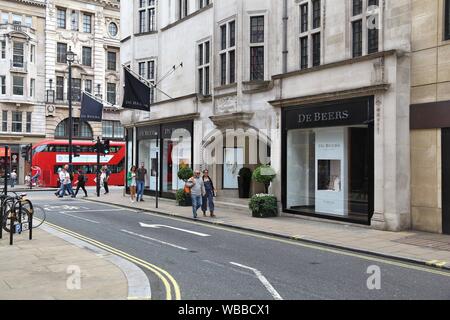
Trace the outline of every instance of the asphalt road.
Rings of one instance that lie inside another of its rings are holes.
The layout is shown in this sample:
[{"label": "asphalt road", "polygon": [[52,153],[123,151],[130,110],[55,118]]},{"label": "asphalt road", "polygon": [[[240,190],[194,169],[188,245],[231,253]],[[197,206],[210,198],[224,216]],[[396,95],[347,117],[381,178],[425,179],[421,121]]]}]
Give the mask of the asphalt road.
[{"label": "asphalt road", "polygon": [[[148,262],[165,270],[175,279],[180,288],[182,299],[195,300],[226,300],[230,299],[261,300],[281,299],[288,300],[321,299],[450,299],[450,273],[444,271],[367,256],[281,239],[173,218],[70,198],[58,199],[51,193],[38,192],[28,195],[34,204],[45,208],[48,222],[108,245]],[[152,288],[153,299],[164,299],[166,294],[163,282],[152,272],[146,269]],[[379,269],[380,277],[375,277]]]}]

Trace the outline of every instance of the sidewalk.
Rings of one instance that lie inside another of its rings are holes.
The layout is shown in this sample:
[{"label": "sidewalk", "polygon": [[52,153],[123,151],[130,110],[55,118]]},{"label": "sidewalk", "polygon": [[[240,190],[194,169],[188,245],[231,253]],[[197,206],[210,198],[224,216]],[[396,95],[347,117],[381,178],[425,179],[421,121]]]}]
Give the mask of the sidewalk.
[{"label": "sidewalk", "polygon": [[[94,300],[105,299],[110,300],[127,299],[129,291],[127,277],[120,268],[109,261],[107,256],[99,255],[92,251],[70,243],[40,228],[33,232],[33,241],[28,241],[28,233],[14,236],[14,246],[9,246],[9,235],[4,233],[0,243],[0,300],[61,300]],[[75,276],[76,270],[80,270],[80,289],[76,285],[78,280]]]},{"label": "sidewalk", "polygon": [[[251,212],[244,204],[217,202],[215,212],[217,218],[203,217],[200,209],[199,216],[201,222],[210,223],[294,239],[366,253],[442,268],[450,270],[450,236],[413,231],[399,232],[391,232],[375,230],[368,227],[350,224],[315,220],[283,213],[281,217],[261,219],[251,217]],[[144,202],[136,203],[131,203],[128,196],[124,197],[123,189],[111,191],[107,196],[102,194],[100,198],[90,197],[86,200],[102,202],[129,208],[136,208],[146,211],[192,219],[192,212],[191,207],[179,207],[174,200],[159,199],[159,209],[155,209],[155,198],[144,195]]]}]

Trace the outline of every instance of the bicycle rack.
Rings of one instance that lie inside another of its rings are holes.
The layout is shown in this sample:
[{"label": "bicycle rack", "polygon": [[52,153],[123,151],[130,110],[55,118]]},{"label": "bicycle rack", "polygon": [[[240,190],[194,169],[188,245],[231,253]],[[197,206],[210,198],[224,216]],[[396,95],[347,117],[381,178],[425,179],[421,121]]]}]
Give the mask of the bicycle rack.
[{"label": "bicycle rack", "polygon": [[[15,217],[17,216],[16,212],[17,208],[16,203],[13,204],[13,213],[11,217],[10,224],[10,245],[13,245],[14,241],[14,233],[22,234],[23,229],[22,214],[21,215],[22,209],[22,201],[18,199],[18,224],[16,225]],[[30,213],[28,222],[29,240],[32,240],[33,218],[34,210],[32,203],[30,201]],[[3,191],[6,196],[8,193],[7,182],[8,168],[8,164],[5,160],[5,166],[4,170],[5,174],[4,181],[4,189]],[[3,209],[4,201],[1,204],[1,212],[0,233],[0,239],[4,238],[3,237]],[[7,156],[9,147],[5,145],[5,153]]]}]

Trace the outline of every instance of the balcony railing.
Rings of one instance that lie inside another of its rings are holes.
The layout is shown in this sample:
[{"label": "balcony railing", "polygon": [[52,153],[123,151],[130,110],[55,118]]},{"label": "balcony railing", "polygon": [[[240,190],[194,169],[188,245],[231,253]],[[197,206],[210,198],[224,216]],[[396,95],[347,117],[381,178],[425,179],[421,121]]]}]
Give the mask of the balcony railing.
[{"label": "balcony railing", "polygon": [[18,61],[10,60],[11,71],[16,72],[27,72],[27,63],[22,61]]}]

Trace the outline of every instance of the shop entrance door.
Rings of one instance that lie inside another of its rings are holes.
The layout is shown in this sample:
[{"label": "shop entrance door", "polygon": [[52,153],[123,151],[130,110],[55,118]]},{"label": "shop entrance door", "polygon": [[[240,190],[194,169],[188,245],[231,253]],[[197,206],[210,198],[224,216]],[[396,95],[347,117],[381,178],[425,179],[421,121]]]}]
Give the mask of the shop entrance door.
[{"label": "shop entrance door", "polygon": [[444,234],[450,234],[450,128],[443,128],[441,133],[442,139],[442,202],[442,228]]}]

